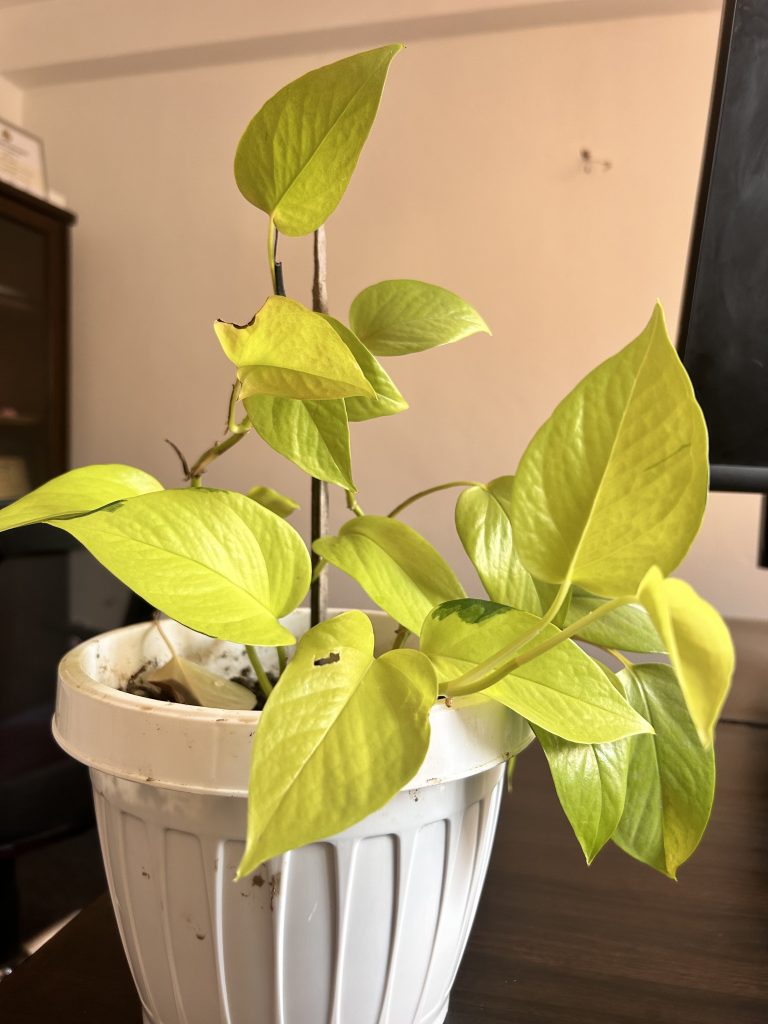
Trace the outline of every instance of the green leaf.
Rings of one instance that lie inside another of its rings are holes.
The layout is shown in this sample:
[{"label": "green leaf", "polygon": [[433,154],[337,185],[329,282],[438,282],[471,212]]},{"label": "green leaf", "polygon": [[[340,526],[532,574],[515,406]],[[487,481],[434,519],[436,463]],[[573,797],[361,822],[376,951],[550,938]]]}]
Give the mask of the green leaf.
[{"label": "green leaf", "polygon": [[310,577],[309,556],[299,535],[288,523],[245,496],[231,492],[192,488],[150,493],[119,502],[81,518],[51,522],[79,540],[113,575],[170,617],[205,634],[239,643],[261,645],[284,645],[294,642],[291,634],[276,620],[295,608],[306,594]]},{"label": "green leaf", "polygon": [[380,516],[369,515],[347,520],[336,537],[325,537],[315,542],[314,549],[320,556],[355,579],[375,602],[399,623],[415,634],[419,634],[425,617],[436,604],[465,595],[461,585],[448,565],[431,545],[413,529],[398,520]]},{"label": "green leaf", "polygon": [[[589,625],[579,630],[576,638],[602,647],[625,651],[652,653],[666,653],[666,648],[648,613],[642,606],[633,604],[622,606],[609,612]],[[563,625],[567,627],[607,603],[604,599],[577,589],[572,596]]]},{"label": "green leaf", "polygon": [[265,397],[245,399],[244,406],[252,425],[265,442],[311,476],[336,484],[348,490],[355,490],[352,477],[349,430],[344,400],[314,401],[303,401]]},{"label": "green leaf", "polygon": [[[579,743],[608,742],[651,729],[648,723],[635,713],[597,664],[571,640],[565,641],[520,667],[482,692],[506,705],[534,724],[564,738]],[[538,616],[490,602],[469,599],[449,602],[433,610],[424,623],[420,648],[433,662],[441,682],[451,681],[485,661],[504,647],[522,638],[542,622]],[[527,652],[539,643],[557,636],[560,632],[554,625],[547,625],[535,640],[521,646],[521,653]]]},{"label": "green leaf", "polygon": [[706,427],[687,376],[667,336],[661,307],[657,305],[647,327],[635,341],[592,371],[559,405],[526,449],[518,469],[512,522],[520,559],[534,576],[549,582],[571,581],[596,594],[616,596],[634,593],[648,568],[656,562],[667,572],[679,563],[697,532],[706,502],[708,474]]},{"label": "green leaf", "polygon": [[430,738],[429,713],[436,696],[436,679],[428,659],[415,650],[395,650],[373,660],[373,631],[368,617],[359,612],[349,612],[306,633],[261,716],[255,738],[249,790],[247,844],[237,877],[243,877],[267,859],[346,829],[385,804],[415,775],[426,754]]},{"label": "green leaf", "polygon": [[663,664],[644,664],[621,672],[619,676],[632,705],[652,723],[655,733],[633,739],[624,812],[613,840],[629,854],[672,878],[676,877],[677,869],[694,851],[708,822],[714,793],[715,773],[714,751],[701,746],[673,670]]},{"label": "green leaf", "polygon": [[141,683],[153,683],[171,691],[176,701],[194,705],[225,710],[252,710],[257,702],[254,693],[246,687],[210,672],[202,666],[175,654],[172,658],[162,666],[142,677]]},{"label": "green leaf", "polygon": [[396,414],[408,408],[408,404],[398,390],[389,376],[378,361],[349,328],[330,316],[325,316],[353,356],[368,382],[374,390],[376,397],[372,399],[358,397],[345,399],[347,415],[350,422],[364,421],[374,418]]},{"label": "green leaf", "polygon": [[59,517],[79,516],[116,501],[142,494],[162,490],[162,485],[152,476],[132,467],[116,464],[89,466],[75,469],[56,477],[4,508],[0,509],[0,531],[50,520]]},{"label": "green leaf", "polygon": [[387,280],[366,288],[354,299],[350,309],[350,324],[354,332],[370,351],[379,356],[404,355],[457,341],[476,333],[491,333],[486,323],[474,309],[457,295],[443,288],[413,280]]},{"label": "green leaf", "polygon": [[514,476],[503,476],[491,481],[486,487],[475,486],[461,492],[456,505],[455,516],[456,528],[466,553],[474,565],[491,600],[512,607],[538,614],[544,610],[534,581],[517,556],[512,533],[511,512]]},{"label": "green leaf", "polygon": [[242,327],[220,321],[213,325],[226,356],[237,366],[237,376],[241,383],[240,398],[260,395],[296,399],[336,399],[351,396],[375,397],[375,393],[348,348],[324,317],[307,309],[299,303],[282,296],[270,296],[249,324]]},{"label": "green leaf", "polygon": [[282,233],[292,236],[309,234],[326,221],[344,194],[376,115],[390,62],[403,47],[398,43],[363,52],[309,72],[283,88],[265,104],[249,123],[238,145],[235,160],[235,177],[239,190],[248,201],[268,214]]},{"label": "green leaf", "polygon": [[587,862],[591,863],[616,830],[624,809],[632,738],[601,744],[578,744],[570,742],[535,726],[534,731],[547,758],[559,800],[582,848]]},{"label": "green leaf", "polygon": [[699,596],[689,584],[677,579],[664,579],[658,568],[653,567],[641,585],[639,597],[648,611],[666,646],[687,706],[702,743],[708,746],[712,742],[715,724],[729,689],[734,669],[735,657],[732,641],[727,627],[715,608]]},{"label": "green leaf", "polygon": [[267,486],[260,485],[252,488],[247,492],[247,497],[253,500],[282,518],[286,518],[301,507],[292,499]]}]

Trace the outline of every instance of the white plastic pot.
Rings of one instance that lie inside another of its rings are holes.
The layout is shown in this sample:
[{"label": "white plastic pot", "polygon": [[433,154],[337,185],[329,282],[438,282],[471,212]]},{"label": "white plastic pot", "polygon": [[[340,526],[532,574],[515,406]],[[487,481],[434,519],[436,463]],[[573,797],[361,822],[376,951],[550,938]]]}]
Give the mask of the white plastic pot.
[{"label": "white plastic pot", "polygon": [[[61,746],[91,769],[100,838],[118,924],[148,1024],[439,1024],[447,1015],[449,992],[463,953],[485,875],[504,784],[505,760],[530,742],[527,724],[489,701],[474,699],[432,709],[432,743],[420,772],[385,807],[343,833],[276,858],[239,883],[232,882],[244,845],[250,749],[259,714],[173,705],[127,694],[120,688],[142,664],[168,660],[163,643],[153,626],[140,625],[109,632],[74,649],[61,663],[54,733]],[[244,667],[242,649],[167,623],[178,651],[229,677]],[[307,628],[305,609],[285,620],[294,633]],[[378,615],[375,629],[392,640],[392,622]]]}]

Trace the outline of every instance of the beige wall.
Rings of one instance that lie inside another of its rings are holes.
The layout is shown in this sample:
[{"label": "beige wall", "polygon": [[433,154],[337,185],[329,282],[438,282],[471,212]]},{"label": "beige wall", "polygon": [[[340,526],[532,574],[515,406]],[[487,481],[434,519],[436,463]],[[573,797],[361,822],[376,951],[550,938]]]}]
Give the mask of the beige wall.
[{"label": "beige wall", "polygon": [[0,74],[0,117],[14,124],[19,125],[22,123],[23,113],[23,94],[21,89]]},{"label": "beige wall", "polygon": [[[513,470],[529,436],[578,377],[638,333],[658,295],[676,324],[719,23],[716,12],[704,12],[421,39],[396,60],[377,126],[344,202],[328,225],[331,310],[343,317],[358,289],[383,277],[408,276],[444,284],[478,305],[495,334],[387,365],[413,407],[400,417],[354,426],[353,451],[362,507],[381,513],[418,488],[451,478],[486,479]],[[45,138],[51,179],[79,214],[74,250],[73,461],[124,461],[148,468],[170,484],[178,480],[176,460],[162,440],[168,436],[193,457],[214,439],[222,426],[231,374],[209,327],[215,316],[245,322],[267,294],[263,216],[242,201],[230,177],[233,148],[249,116],[283,82],[341,53],[323,53],[32,88],[25,95],[25,123]],[[759,500],[753,496],[713,495],[702,534],[684,567],[688,578],[729,615],[768,618],[768,572],[755,570]],[[210,482],[243,488],[262,481],[303,499],[303,478],[252,437],[210,473]],[[452,534],[452,497],[433,498],[409,518],[456,562],[462,557]],[[289,294],[307,300],[310,270],[307,242],[289,240],[283,251]],[[583,146],[613,163],[609,172],[582,173],[577,156]],[[335,581],[335,595],[341,603],[354,597],[351,585]]]}]

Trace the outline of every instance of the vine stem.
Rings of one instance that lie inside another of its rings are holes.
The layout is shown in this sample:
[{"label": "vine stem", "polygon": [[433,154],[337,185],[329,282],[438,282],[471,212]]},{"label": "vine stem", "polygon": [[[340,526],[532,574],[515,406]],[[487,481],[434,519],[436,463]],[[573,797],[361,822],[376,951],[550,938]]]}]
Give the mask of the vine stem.
[{"label": "vine stem", "polygon": [[497,654],[444,687],[444,696],[453,698],[481,691],[499,681],[512,671],[531,661],[555,647],[607,613],[623,605],[633,603],[638,599],[635,594],[615,598],[579,619],[553,637],[519,654],[516,653],[547,626],[556,614],[559,607],[557,598],[547,615],[536,628],[501,650]]},{"label": "vine stem", "polygon": [[267,240],[268,264],[270,271],[273,291],[276,295],[278,291],[277,285],[276,264],[276,246],[277,242],[276,227],[273,219],[270,217]]},{"label": "vine stem", "polygon": [[[248,430],[246,429],[232,434],[223,440],[213,445],[200,456],[191,467],[189,472],[191,485],[200,487],[200,478],[206,471],[209,465],[217,458],[225,452],[230,449],[247,435]],[[239,426],[244,427],[245,420]]]},{"label": "vine stem", "polygon": [[477,486],[485,489],[486,485],[475,481],[458,480],[436,485],[416,493],[411,496],[399,504],[388,514],[388,518],[395,518],[408,507],[423,498],[437,492],[448,489],[458,487],[468,487]]},{"label": "vine stem", "polygon": [[[311,553],[313,573],[310,589],[310,623],[313,627],[327,618],[328,584],[327,576],[321,572],[322,564],[320,557],[314,551],[314,542],[328,532],[328,514],[329,498],[327,482],[313,478],[311,486]],[[314,233],[314,270],[312,294],[313,300],[313,311],[319,313],[328,313],[327,288],[327,265],[325,228],[322,224]]]},{"label": "vine stem", "polygon": [[273,687],[268,678],[254,646],[250,645],[245,645],[246,652],[250,663],[256,675],[260,688],[261,688],[265,698],[269,698],[272,691]]}]

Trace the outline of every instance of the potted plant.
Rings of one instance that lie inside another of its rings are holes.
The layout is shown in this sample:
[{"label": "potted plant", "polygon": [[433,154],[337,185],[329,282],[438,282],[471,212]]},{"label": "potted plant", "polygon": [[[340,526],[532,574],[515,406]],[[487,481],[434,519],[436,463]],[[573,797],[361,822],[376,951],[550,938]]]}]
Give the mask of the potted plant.
[{"label": "potted plant", "polygon": [[[270,98],[245,129],[234,163],[241,194],[268,215],[267,254],[274,291],[246,326],[217,321],[214,332],[235,369],[226,436],[193,461],[181,457],[187,487],[167,489],[143,471],[120,465],[90,466],[65,473],[0,511],[0,529],[45,522],[68,532],[170,621],[121,629],[90,641],[63,658],[54,730],[63,746],[91,766],[100,831],[116,912],[148,1023],[251,1021],[423,1024],[442,1021],[485,874],[507,764],[535,736],[546,754],[559,798],[590,863],[608,840],[671,878],[696,847],[708,819],[714,788],[713,730],[733,672],[733,650],[721,616],[685,583],[669,576],[685,554],[704,515],[708,476],[706,427],[657,305],[640,336],[585,377],[535,435],[513,475],[432,486],[398,503],[385,515],[365,513],[358,502],[349,456],[349,423],[400,412],[407,404],[379,360],[451,343],[488,328],[475,310],[451,291],[416,281],[391,279],[365,288],[352,303],[347,324],[328,314],[324,294],[324,223],[340,201],[374,120],[390,62],[402,47],[393,44],[313,70]],[[296,504],[261,483],[244,494],[206,488],[201,480],[212,462],[254,433],[313,477],[313,526],[322,520],[327,483],[345,490],[350,517],[335,536],[315,528],[311,556],[287,518]],[[458,492],[455,527],[483,587],[470,597],[439,553],[401,518],[413,501],[448,488]],[[284,295],[277,234],[315,235],[313,309]],[[381,611],[326,614],[322,585],[332,566],[357,580]],[[312,585],[312,612],[298,608]]]}]

